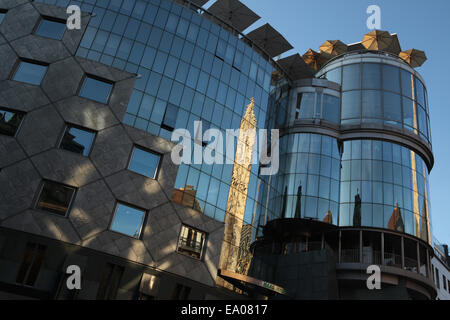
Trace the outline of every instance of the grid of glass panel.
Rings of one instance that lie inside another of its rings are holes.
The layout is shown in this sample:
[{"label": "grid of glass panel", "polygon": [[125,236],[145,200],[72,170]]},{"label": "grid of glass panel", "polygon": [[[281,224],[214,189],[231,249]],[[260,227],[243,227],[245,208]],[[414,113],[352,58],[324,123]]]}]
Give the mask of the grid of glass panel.
[{"label": "grid of glass panel", "polygon": [[51,20],[45,18],[43,19],[42,19],[35,33],[37,35],[49,38],[58,40],[62,39],[66,29],[66,23],[62,22]]},{"label": "grid of glass panel", "polygon": [[[428,170],[424,161],[418,154],[405,147],[388,142],[375,140],[355,140],[344,142],[344,149],[342,160],[340,195],[340,209],[339,226],[352,226],[359,223],[363,226],[386,228],[392,228],[394,209],[401,214],[401,225],[405,232],[417,236],[428,242],[429,217],[430,213]],[[355,214],[360,216],[355,220]]]},{"label": "grid of glass panel", "polygon": [[299,93],[297,101],[297,105],[295,119],[320,119],[336,124],[340,123],[339,111],[340,113],[340,101],[339,97],[331,96],[333,95],[319,93],[309,92],[305,92],[303,93]]},{"label": "grid of glass panel", "polygon": [[392,65],[376,63],[358,63],[335,68],[329,71],[324,75],[328,80],[336,82],[342,85],[341,124],[356,125],[363,123],[376,123],[403,128],[421,137],[425,140],[431,142],[431,137],[428,110],[427,95],[425,86],[416,76],[405,70]]},{"label": "grid of glass panel", "polygon": [[[138,75],[123,122],[137,128],[170,140],[172,129],[187,128],[194,137],[193,122],[201,119],[203,123],[203,132],[212,127],[223,130],[239,128],[241,119],[250,98],[255,97],[255,114],[259,127],[264,127],[266,118],[271,76],[273,69],[272,65],[247,45],[224,29],[197,13],[169,0],[88,0],[80,1],[58,0],[38,0],[45,3],[67,7],[71,4],[79,5],[82,11],[97,14],[91,19],[76,55],[109,65]],[[180,165],[174,190],[196,195],[192,206],[205,214],[220,221],[224,221],[227,200],[233,165],[204,165]],[[252,165],[244,224],[253,222],[254,206],[257,201],[258,165]]]},{"label": "grid of glass panel", "polygon": [[336,139],[328,136],[315,134],[299,133],[280,138],[280,174],[271,178],[271,186],[280,192],[272,193],[269,218],[271,220],[281,216],[288,218],[297,217],[318,219],[324,221],[326,217],[336,224],[338,216],[339,203],[339,190],[340,156]]}]

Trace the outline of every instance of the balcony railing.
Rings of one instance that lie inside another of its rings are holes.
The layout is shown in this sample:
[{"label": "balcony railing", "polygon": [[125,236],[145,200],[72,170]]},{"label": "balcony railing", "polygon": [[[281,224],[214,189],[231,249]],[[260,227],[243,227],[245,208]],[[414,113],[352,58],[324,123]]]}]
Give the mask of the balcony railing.
[{"label": "balcony railing", "polygon": [[345,249],[341,250],[341,262],[344,263],[359,263],[360,261],[360,250],[358,249]]},{"label": "balcony railing", "polygon": [[392,266],[401,268],[402,266],[402,256],[397,254],[386,252],[384,254],[384,265],[388,266]]}]

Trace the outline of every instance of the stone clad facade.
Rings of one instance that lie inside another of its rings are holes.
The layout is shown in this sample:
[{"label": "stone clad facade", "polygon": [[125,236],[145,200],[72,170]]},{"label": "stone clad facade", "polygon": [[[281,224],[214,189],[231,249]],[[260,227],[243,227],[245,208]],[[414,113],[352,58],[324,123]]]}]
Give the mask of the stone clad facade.
[{"label": "stone clad facade", "polygon": [[[0,7],[8,10],[0,27],[0,106],[25,113],[23,121],[15,137],[0,135],[0,290],[3,297],[58,297],[66,261],[78,261],[82,266],[84,288],[78,294],[78,298],[95,299],[103,267],[108,263],[118,264],[125,269],[116,298],[135,298],[139,293],[140,280],[144,272],[161,278],[160,290],[152,293],[157,298],[169,298],[179,283],[192,288],[190,296],[199,299],[214,291],[218,263],[224,228],[223,224],[196,211],[175,204],[170,199],[178,168],[171,160],[170,153],[174,145],[167,140],[121,123],[123,118],[137,75],[80,57],[75,57],[75,53],[89,19],[87,14],[82,15],[82,30],[66,31],[61,41],[41,37],[33,34],[41,16],[66,19],[67,15],[64,8],[28,1],[0,1]],[[66,217],[36,209],[38,193],[44,180],[52,181],[76,188],[74,199]],[[41,271],[34,288],[24,288],[14,282],[26,244],[30,241],[46,244],[47,248]],[[140,239],[137,239],[109,230],[117,201],[141,208],[147,211]],[[90,154],[85,156],[58,148],[67,123],[94,131],[96,135]],[[161,160],[156,179],[148,178],[127,169],[134,145],[161,154]],[[201,260],[177,253],[177,244],[182,224],[206,232],[205,248]],[[86,74],[114,83],[107,105],[78,96]],[[42,62],[49,66],[39,86],[11,80],[20,60]]]}]

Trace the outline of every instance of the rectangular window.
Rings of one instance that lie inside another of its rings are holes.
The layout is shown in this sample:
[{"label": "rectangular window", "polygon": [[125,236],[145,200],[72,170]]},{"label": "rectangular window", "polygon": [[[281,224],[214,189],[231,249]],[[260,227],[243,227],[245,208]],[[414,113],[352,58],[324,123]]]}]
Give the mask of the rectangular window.
[{"label": "rectangular window", "polygon": [[2,23],[3,19],[6,14],[7,10],[1,9],[0,10],[0,24]]},{"label": "rectangular window", "polygon": [[154,179],[156,179],[158,167],[160,162],[161,156],[153,152],[147,151],[135,146],[133,149],[131,159],[128,168],[130,170],[148,177]]},{"label": "rectangular window", "polygon": [[80,96],[89,99],[102,103],[107,104],[112,88],[113,84],[107,81],[103,80],[98,80],[90,76],[87,76],[84,81],[80,94]]},{"label": "rectangular window", "polygon": [[15,111],[11,111],[0,107],[0,134],[6,135],[14,137],[19,129],[23,119],[24,115],[24,113]]},{"label": "rectangular window", "polygon": [[26,246],[24,255],[18,272],[16,276],[16,283],[23,284],[29,286],[33,286],[35,283],[41,267],[46,249],[46,247],[42,245],[34,243],[28,242]]},{"label": "rectangular window", "polygon": [[124,267],[116,265],[109,263],[107,263],[102,275],[102,279],[99,286],[96,299],[99,300],[112,300],[116,298],[121,279],[124,271]]},{"label": "rectangular window", "polygon": [[35,33],[37,35],[52,39],[61,40],[65,32],[66,28],[66,24],[64,21],[60,21],[53,18],[43,17]]},{"label": "rectangular window", "polygon": [[91,149],[95,134],[94,132],[68,125],[65,131],[62,139],[60,144],[60,148],[63,149],[84,155],[84,156],[88,156]]},{"label": "rectangular window", "polygon": [[440,280],[439,271],[436,267],[435,269],[435,275],[436,285],[439,290],[440,288]]},{"label": "rectangular window", "polygon": [[56,182],[48,181],[44,181],[38,200],[36,207],[38,209],[46,210],[47,211],[65,216],[69,210],[71,204],[73,200],[76,189]]},{"label": "rectangular window", "polygon": [[179,238],[177,251],[195,258],[200,259],[202,254],[204,244],[206,235],[204,232],[200,231],[184,225],[182,226]]},{"label": "rectangular window", "polygon": [[327,121],[337,124],[339,124],[339,114],[340,98],[325,94],[323,96],[323,105],[322,118]]},{"label": "rectangular window", "polygon": [[126,205],[122,203],[117,203],[117,204],[113,219],[111,226],[111,230],[121,233],[139,240],[146,213],[144,210],[139,209]]},{"label": "rectangular window", "polygon": [[21,61],[18,66],[16,71],[13,77],[13,80],[22,82],[34,85],[40,85],[41,82],[45,74],[48,67],[47,65],[38,63],[32,62]]},{"label": "rectangular window", "polygon": [[443,274],[443,289],[446,290],[447,290],[447,280],[445,276]]}]

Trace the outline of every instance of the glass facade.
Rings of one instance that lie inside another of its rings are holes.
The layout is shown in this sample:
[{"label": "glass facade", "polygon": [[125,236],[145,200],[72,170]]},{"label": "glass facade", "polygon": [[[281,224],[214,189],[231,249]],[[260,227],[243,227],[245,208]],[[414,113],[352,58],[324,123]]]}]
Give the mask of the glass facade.
[{"label": "glass facade", "polygon": [[[271,178],[270,185],[274,189],[270,198],[270,205],[267,215],[267,219],[272,220],[281,216],[287,218],[308,218],[331,221],[337,225],[339,206],[340,156],[337,140],[328,136],[314,134],[301,133],[285,136],[280,139],[280,169],[279,174]],[[261,219],[266,219],[265,215],[261,215]],[[259,224],[265,224],[263,220]]]},{"label": "glass facade", "polygon": [[382,125],[386,127],[392,126],[405,129],[412,133],[417,135],[427,142],[431,144],[431,136],[426,88],[420,79],[410,72],[400,67],[385,63],[362,62],[332,68],[321,76],[342,85],[341,125],[358,125],[368,123]]},{"label": "glass facade", "polygon": [[[187,128],[193,137],[198,137],[199,132],[194,132],[194,121],[201,120],[203,132],[210,128],[220,129],[225,134],[225,129],[238,129],[247,104],[254,98],[255,104],[254,109],[258,128],[264,127],[267,113],[271,76],[274,69],[271,62],[266,60],[244,42],[203,15],[169,0],[88,0],[80,1],[58,0],[38,0],[45,3],[62,6],[79,5],[82,11],[97,14],[90,21],[76,55],[109,65],[138,75],[123,122],[134,127],[169,140],[174,129]],[[199,165],[180,164],[174,190],[192,197],[193,201],[182,201],[183,205],[188,205],[219,221],[224,221],[233,166],[229,164]],[[254,204],[266,205],[257,195],[259,165],[252,165],[244,224],[250,224],[255,221]],[[180,197],[176,193],[173,198]]]}]

